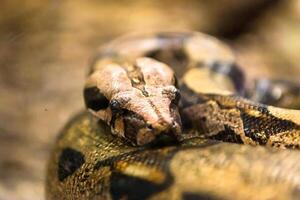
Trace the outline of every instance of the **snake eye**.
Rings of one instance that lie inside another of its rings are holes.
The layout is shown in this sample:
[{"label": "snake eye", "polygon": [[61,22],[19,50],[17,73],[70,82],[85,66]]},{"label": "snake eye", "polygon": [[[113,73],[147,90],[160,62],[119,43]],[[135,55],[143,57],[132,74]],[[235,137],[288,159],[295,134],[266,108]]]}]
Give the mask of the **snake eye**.
[{"label": "snake eye", "polygon": [[110,107],[113,113],[116,113],[121,111],[121,107],[120,102],[115,99],[112,99],[110,102]]},{"label": "snake eye", "polygon": [[173,102],[174,104],[178,104],[179,101],[181,97],[180,91],[177,89],[174,91],[174,97]]},{"label": "snake eye", "polygon": [[181,95],[180,96],[180,91],[176,88],[172,86],[173,87],[168,87],[164,90],[163,90],[162,94],[165,95],[172,100],[172,103],[177,105],[180,99]]}]

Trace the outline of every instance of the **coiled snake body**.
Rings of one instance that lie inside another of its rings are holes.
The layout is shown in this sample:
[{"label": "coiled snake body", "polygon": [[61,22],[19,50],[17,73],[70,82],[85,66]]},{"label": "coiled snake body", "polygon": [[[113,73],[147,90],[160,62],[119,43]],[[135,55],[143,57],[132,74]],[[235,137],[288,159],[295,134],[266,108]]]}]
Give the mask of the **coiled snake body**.
[{"label": "coiled snake body", "polygon": [[[300,111],[264,105],[245,98],[248,92],[245,86],[245,77],[235,60],[233,53],[227,46],[212,37],[198,33],[187,32],[161,33],[137,35],[121,38],[103,47],[94,62],[84,90],[84,98],[88,111],[77,116],[67,125],[58,139],[55,149],[49,162],[46,189],[47,199],[233,199],[296,199],[300,197],[300,155],[298,150],[279,150],[281,149],[300,149]],[[263,145],[268,147],[258,147],[253,145]]]}]

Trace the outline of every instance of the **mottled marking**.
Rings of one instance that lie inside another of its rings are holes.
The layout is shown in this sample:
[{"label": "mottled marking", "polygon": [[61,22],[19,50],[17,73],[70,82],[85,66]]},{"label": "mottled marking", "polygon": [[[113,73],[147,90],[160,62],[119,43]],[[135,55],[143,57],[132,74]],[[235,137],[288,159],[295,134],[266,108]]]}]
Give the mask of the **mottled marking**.
[{"label": "mottled marking", "polygon": [[[183,193],[190,193],[189,198],[202,196],[217,197],[225,199],[231,199],[233,194],[236,199],[254,199],[258,196],[265,199],[297,199],[298,195],[300,164],[298,151],[282,151],[274,149],[218,142],[197,137],[185,139],[182,143],[172,143],[140,147],[133,147],[117,138],[112,137],[105,125],[94,126],[88,113],[76,117],[63,131],[50,160],[48,168],[46,195],[48,200],[61,199],[111,199],[111,175],[114,175],[114,181],[123,180],[127,183],[134,179],[138,179],[162,189],[154,191],[147,199],[156,199],[183,198]],[[87,163],[61,183],[57,178],[57,170],[58,156],[64,148],[71,145],[86,155]],[[132,196],[130,185],[119,184],[113,189],[115,196],[119,187],[123,192],[123,196],[127,195],[124,188],[129,187],[130,196]],[[150,174],[154,171],[165,174],[154,179],[155,174]]]},{"label": "mottled marking", "polygon": [[300,117],[299,110],[290,109],[286,109],[270,106],[268,106],[268,111],[274,116],[278,118],[285,119],[291,121],[296,124],[298,124],[298,129],[300,129]]},{"label": "mottled marking", "polygon": [[224,130],[221,131],[214,135],[209,137],[210,139],[221,140],[225,142],[232,142],[242,144],[244,143],[240,135],[237,133],[229,126],[225,124],[224,126]]},{"label": "mottled marking", "polygon": [[261,116],[254,116],[247,113],[247,110],[243,111],[241,111],[241,119],[243,120],[244,128],[245,133],[247,137],[249,137],[255,141],[259,142],[259,144],[265,144],[267,143],[270,136],[297,129],[297,124],[294,123],[288,120],[280,119],[274,116],[269,112],[267,108],[261,106],[258,110],[261,114]]},{"label": "mottled marking", "polygon": [[73,173],[83,165],[85,161],[84,156],[82,153],[74,149],[70,148],[66,148],[64,149],[63,149],[59,157],[58,162],[58,178],[61,182],[62,181],[73,174]]}]

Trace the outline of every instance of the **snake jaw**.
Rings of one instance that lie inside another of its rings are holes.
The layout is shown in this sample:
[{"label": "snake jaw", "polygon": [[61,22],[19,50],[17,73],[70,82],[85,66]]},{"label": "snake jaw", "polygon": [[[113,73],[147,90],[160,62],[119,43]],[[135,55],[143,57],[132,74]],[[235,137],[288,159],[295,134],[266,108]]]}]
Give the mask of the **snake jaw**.
[{"label": "snake jaw", "polygon": [[136,144],[139,146],[141,146],[149,143],[152,142],[158,138],[160,138],[163,136],[167,136],[173,139],[175,139],[177,140],[179,135],[181,134],[181,122],[176,120],[177,119],[173,119],[173,121],[169,122],[163,121],[151,126],[151,128],[149,128],[149,125],[145,128],[140,129],[137,134],[136,137]]},{"label": "snake jaw", "polygon": [[160,111],[166,111],[166,113],[161,112],[158,114],[155,112],[148,112],[143,106],[144,112],[143,112],[138,109],[133,110],[125,112],[123,116],[124,122],[124,137],[128,139],[135,145],[141,146],[149,143],[164,135],[170,136],[172,138],[177,139],[181,132],[181,118],[180,120],[178,109],[176,105],[174,105],[169,107],[165,106],[168,109],[160,109]]}]

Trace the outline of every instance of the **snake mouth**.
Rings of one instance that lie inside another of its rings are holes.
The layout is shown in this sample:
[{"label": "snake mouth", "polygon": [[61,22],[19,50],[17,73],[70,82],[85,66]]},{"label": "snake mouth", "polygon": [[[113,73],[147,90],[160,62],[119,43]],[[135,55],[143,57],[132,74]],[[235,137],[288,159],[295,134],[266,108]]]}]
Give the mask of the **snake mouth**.
[{"label": "snake mouth", "polygon": [[147,122],[140,114],[128,110],[123,112],[122,118],[124,123],[124,133],[123,137],[125,137],[132,145],[137,146],[143,146],[148,144],[164,136],[175,139],[177,139],[181,132],[181,123],[180,118],[174,118],[170,121],[162,120],[156,121],[152,123]]},{"label": "snake mouth", "polygon": [[179,124],[176,122],[172,122],[171,124],[163,126],[164,128],[165,129],[155,128],[149,128],[149,126],[146,127],[139,130],[136,136],[136,142],[138,146],[146,145],[147,144],[151,143],[155,143],[158,141],[178,141],[178,136],[179,136],[181,132],[181,128]]}]

